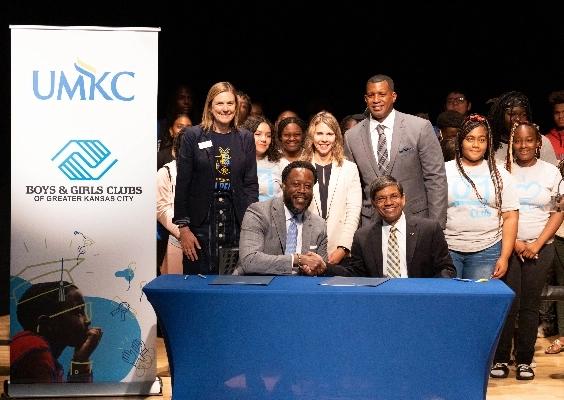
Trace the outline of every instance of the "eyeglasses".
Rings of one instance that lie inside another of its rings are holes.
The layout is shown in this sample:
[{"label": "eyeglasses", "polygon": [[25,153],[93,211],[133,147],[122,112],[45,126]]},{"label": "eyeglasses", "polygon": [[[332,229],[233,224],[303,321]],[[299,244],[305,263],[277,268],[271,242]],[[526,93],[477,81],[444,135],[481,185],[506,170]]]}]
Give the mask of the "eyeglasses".
[{"label": "eyeglasses", "polygon": [[86,302],[86,303],[75,306],[54,314],[50,315],[49,314],[49,318],[53,318],[60,315],[79,309],[83,312],[88,320],[92,320],[92,302]]},{"label": "eyeglasses", "polygon": [[456,98],[447,98],[447,104],[460,104],[467,100],[463,97],[458,97]]},{"label": "eyeglasses", "polygon": [[398,202],[401,198],[403,196],[398,193],[395,193],[388,196],[380,196],[376,198],[376,203],[379,205],[385,204],[388,200],[391,200],[393,202]]}]

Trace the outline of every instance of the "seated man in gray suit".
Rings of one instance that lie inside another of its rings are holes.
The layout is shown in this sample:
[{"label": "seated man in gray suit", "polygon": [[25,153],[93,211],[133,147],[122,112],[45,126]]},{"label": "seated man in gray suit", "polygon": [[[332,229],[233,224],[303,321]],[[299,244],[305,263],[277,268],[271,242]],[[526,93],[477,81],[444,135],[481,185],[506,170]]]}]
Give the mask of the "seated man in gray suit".
[{"label": "seated man in gray suit", "polygon": [[316,169],[310,163],[303,161],[294,161],[285,167],[282,173],[282,198],[276,198],[252,204],[246,211],[242,224],[239,245],[239,255],[240,263],[233,275],[293,275],[304,274],[312,276],[324,274],[326,270],[327,250],[327,237],[325,220],[307,210],[313,198],[313,187],[317,181]]},{"label": "seated man in gray suit", "polygon": [[363,226],[355,232],[351,250],[352,259],[347,270],[351,276],[418,278],[437,277],[452,278],[456,277],[456,270],[449,253],[447,244],[442,229],[437,221],[402,212],[407,200],[401,184],[393,176],[385,175],[375,179],[370,186],[370,196],[372,205],[381,218],[374,219],[370,225]]}]

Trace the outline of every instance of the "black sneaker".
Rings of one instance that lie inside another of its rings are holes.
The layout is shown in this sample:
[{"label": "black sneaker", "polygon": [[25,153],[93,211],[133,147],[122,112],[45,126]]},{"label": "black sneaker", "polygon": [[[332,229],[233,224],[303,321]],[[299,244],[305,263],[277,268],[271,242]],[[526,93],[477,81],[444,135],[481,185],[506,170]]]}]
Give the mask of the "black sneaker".
[{"label": "black sneaker", "polygon": [[490,377],[493,378],[507,378],[509,373],[508,363],[496,363],[491,369],[490,373]]},{"label": "black sneaker", "polygon": [[534,372],[530,366],[526,364],[519,364],[517,367],[516,375],[516,379],[519,380],[533,380],[535,375]]}]

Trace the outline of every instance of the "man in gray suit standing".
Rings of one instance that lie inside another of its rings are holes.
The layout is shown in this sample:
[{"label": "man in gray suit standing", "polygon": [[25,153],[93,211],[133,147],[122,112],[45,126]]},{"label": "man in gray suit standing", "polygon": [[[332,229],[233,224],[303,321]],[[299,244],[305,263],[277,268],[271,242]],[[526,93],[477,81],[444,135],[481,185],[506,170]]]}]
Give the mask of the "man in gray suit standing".
[{"label": "man in gray suit standing", "polygon": [[370,197],[370,185],[378,176],[391,175],[403,184],[406,195],[405,212],[438,221],[443,229],[446,223],[447,195],[447,183],[443,157],[439,142],[429,121],[418,117],[396,111],[393,106],[397,96],[394,90],[394,81],[386,75],[375,75],[369,79],[366,85],[365,99],[370,115],[347,132],[344,138],[345,144],[345,154],[349,160],[357,164],[363,189],[363,206],[361,214],[361,226],[369,223],[372,217],[380,218],[373,210]]},{"label": "man in gray suit standing", "polygon": [[252,204],[246,211],[242,222],[239,245],[240,264],[234,272],[234,275],[322,275],[326,272],[327,248],[327,236],[325,220],[307,210],[313,198],[313,187],[317,181],[316,169],[307,161],[294,161],[285,167],[282,173],[282,198],[276,198]]}]

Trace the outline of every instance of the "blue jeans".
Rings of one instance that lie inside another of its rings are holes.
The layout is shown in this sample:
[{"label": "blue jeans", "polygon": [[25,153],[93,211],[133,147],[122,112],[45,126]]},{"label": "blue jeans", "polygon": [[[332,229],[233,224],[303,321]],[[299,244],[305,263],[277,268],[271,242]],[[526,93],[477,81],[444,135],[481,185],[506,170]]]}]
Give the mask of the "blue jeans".
[{"label": "blue jeans", "polygon": [[490,247],[480,251],[474,252],[460,252],[452,250],[449,250],[450,255],[457,270],[457,277],[461,278],[477,280],[478,279],[490,279],[495,267],[495,265],[501,254],[501,241],[500,241]]}]

